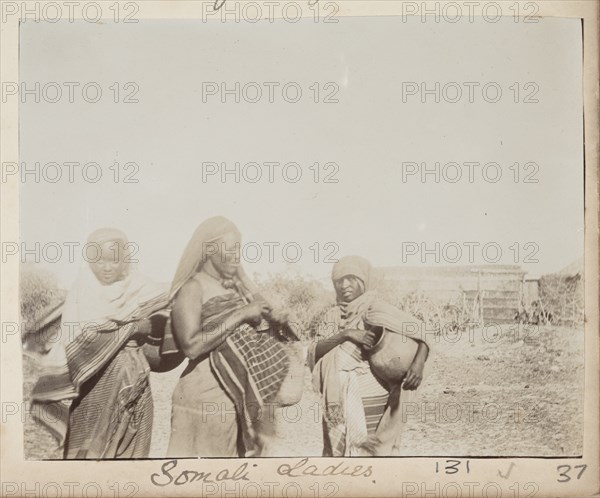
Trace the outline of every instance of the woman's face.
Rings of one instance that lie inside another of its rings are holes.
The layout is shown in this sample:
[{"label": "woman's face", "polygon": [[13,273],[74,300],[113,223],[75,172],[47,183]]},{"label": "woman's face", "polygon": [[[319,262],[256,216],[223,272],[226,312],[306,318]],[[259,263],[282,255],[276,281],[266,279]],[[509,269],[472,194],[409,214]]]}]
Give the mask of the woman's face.
[{"label": "woman's face", "polygon": [[109,241],[99,245],[99,258],[89,263],[92,270],[98,281],[104,285],[109,285],[121,280],[125,272],[126,267],[125,256],[125,251],[122,244],[117,241]]},{"label": "woman's face", "polygon": [[351,302],[363,294],[363,286],[360,279],[352,275],[347,275],[335,281],[334,285],[339,301],[344,302]]},{"label": "woman's face", "polygon": [[238,268],[240,265],[240,255],[241,237],[236,233],[228,233],[220,239],[218,252],[210,257],[210,259],[213,265],[218,272],[225,277],[233,277],[237,272]]}]

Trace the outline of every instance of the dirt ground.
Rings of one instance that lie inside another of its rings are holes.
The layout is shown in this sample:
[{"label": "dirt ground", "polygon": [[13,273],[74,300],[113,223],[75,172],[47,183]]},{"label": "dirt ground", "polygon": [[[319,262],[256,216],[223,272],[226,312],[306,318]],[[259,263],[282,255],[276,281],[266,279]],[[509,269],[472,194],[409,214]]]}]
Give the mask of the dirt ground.
[{"label": "dirt ground", "polygon": [[[583,443],[583,330],[551,326],[528,330],[519,329],[514,325],[467,331],[458,336],[448,336],[435,343],[422,385],[416,393],[405,393],[402,409],[404,422],[402,454],[408,456],[568,456],[581,455]],[[321,452],[321,427],[319,397],[312,389],[310,374],[307,368],[303,397],[301,403],[275,411],[276,435],[269,451],[269,456],[319,456]],[[164,457],[170,433],[170,398],[183,367],[172,372],[152,375],[151,380],[155,409],[151,457]],[[29,459],[56,458],[50,436],[27,417],[25,423],[25,454]],[[30,357],[24,354],[25,404],[36,376],[36,369]]]}]

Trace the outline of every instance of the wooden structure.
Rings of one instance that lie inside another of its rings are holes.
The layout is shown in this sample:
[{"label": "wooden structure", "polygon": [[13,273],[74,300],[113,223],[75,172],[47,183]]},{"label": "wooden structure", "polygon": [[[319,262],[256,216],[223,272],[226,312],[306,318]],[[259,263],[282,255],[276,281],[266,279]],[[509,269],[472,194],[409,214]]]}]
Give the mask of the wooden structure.
[{"label": "wooden structure", "polygon": [[496,323],[514,323],[516,314],[522,310],[526,281],[525,276],[526,272],[517,265],[473,265],[471,266],[395,267],[381,268],[377,270],[379,278],[392,283],[399,294],[414,292],[421,293],[429,298],[442,302],[462,302],[464,307],[475,320],[483,324]]}]

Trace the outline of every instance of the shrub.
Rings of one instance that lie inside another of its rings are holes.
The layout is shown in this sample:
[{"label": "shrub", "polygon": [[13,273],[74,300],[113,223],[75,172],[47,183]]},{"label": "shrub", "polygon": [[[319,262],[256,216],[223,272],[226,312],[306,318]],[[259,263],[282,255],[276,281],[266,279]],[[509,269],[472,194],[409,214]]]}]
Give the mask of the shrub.
[{"label": "shrub", "polygon": [[539,283],[540,305],[543,312],[549,314],[552,318],[552,322],[564,325],[576,326],[584,324],[584,289],[582,274],[578,273],[573,275],[553,274],[541,276]]},{"label": "shrub", "polygon": [[333,289],[327,289],[324,284],[319,281],[299,275],[290,275],[280,273],[273,275],[269,275],[265,280],[256,279],[257,284],[265,297],[275,306],[281,306],[290,312],[290,321],[297,325],[297,331],[303,340],[307,340],[313,337],[316,324],[320,318],[335,302]]},{"label": "shrub", "polygon": [[21,319],[26,323],[22,330],[23,335],[31,331],[35,331],[35,324],[41,319],[52,309],[64,301],[67,292],[59,288],[56,277],[54,274],[36,265],[28,264],[22,264],[20,270],[20,305]]},{"label": "shrub", "polygon": [[472,323],[472,315],[467,308],[464,299],[459,298],[451,299],[437,299],[422,292],[411,291],[411,292],[402,291],[391,281],[381,280],[373,291],[383,300],[414,316],[425,323],[430,330],[452,330],[463,329]]}]

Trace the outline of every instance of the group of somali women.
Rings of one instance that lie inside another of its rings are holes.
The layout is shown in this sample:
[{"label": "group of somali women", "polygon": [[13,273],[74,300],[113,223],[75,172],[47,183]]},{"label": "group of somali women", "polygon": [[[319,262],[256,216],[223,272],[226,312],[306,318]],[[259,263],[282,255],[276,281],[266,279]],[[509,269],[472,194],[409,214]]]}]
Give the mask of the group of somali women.
[{"label": "group of somali women", "polygon": [[[91,234],[87,242],[99,247],[99,257],[83,267],[62,308],[60,335],[42,361],[44,369],[32,392],[32,412],[56,437],[66,459],[144,458],[149,456],[154,410],[149,380],[150,371],[168,371],[188,359],[172,397],[171,434],[167,454],[171,457],[232,457],[269,456],[270,429],[252,414],[256,407],[277,403],[278,395],[291,364],[284,343],[298,338],[288,325],[288,311],[271,307],[241,267],[239,253],[241,234],[233,223],[223,217],[212,217],[198,226],[183,253],[170,288],[145,278],[127,262],[127,236],[117,229],[100,229]],[[378,299],[371,291],[371,266],[363,257],[345,256],[335,264],[331,275],[338,303],[326,313],[314,331],[306,361],[313,374],[313,385],[322,396],[323,456],[381,456],[398,454],[402,423],[399,405],[401,391],[418,388],[430,347],[419,337],[417,350],[401,382],[391,383],[372,372],[368,354],[386,329],[402,335],[405,322],[417,319]]]}]

